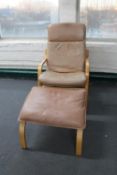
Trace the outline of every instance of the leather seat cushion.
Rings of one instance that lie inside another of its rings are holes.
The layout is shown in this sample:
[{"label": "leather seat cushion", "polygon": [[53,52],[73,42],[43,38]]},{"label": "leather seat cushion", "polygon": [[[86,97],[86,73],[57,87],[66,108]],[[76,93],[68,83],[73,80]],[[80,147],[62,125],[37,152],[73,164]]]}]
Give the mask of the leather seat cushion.
[{"label": "leather seat cushion", "polygon": [[42,84],[47,85],[53,86],[66,87],[83,87],[85,86],[86,78],[85,73],[83,72],[66,73],[61,73],[50,71],[45,71],[47,72],[43,72],[39,77],[39,80]]},{"label": "leather seat cushion", "polygon": [[84,128],[85,126],[85,97],[86,93],[85,89],[81,88],[77,89],[77,88],[70,89],[49,87],[43,87],[33,87],[30,93],[29,93],[23,106],[19,116],[19,120],[23,120],[41,124],[61,127],[78,129],[76,128]]}]

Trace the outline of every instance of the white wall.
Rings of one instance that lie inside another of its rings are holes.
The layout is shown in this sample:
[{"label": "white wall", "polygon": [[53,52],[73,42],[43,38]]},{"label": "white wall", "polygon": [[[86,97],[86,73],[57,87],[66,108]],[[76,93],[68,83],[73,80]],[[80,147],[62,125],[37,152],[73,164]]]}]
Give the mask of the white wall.
[{"label": "white wall", "polygon": [[[26,40],[22,41],[16,40],[15,41],[11,40],[0,40],[0,68],[6,67],[7,68],[29,68],[27,69],[37,68],[38,63],[42,60],[43,55],[43,51],[47,46],[47,41],[33,40]],[[89,48],[90,54],[91,71],[96,72],[110,72],[117,73],[117,43],[111,42],[113,43],[105,42],[87,42],[87,47]],[[76,22],[78,17],[77,8],[77,4],[78,4],[77,0],[60,0],[60,9],[59,7],[60,13],[60,17],[59,15],[60,22]]]}]

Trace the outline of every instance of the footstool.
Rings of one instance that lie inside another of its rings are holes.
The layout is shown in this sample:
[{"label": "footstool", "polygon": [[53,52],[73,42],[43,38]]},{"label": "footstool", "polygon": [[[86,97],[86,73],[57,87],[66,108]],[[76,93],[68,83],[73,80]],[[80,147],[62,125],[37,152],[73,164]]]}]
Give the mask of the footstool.
[{"label": "footstool", "polygon": [[19,123],[19,130],[20,144],[23,149],[26,149],[27,147],[25,131],[25,126],[27,122],[37,123],[40,124],[59,127],[76,129],[77,130],[76,139],[76,154],[80,156],[82,153],[82,143],[83,131],[85,127],[86,123],[86,99],[86,93],[85,89],[81,88],[63,88],[47,87],[41,86],[43,87],[33,87],[26,99],[22,108],[18,119]]}]

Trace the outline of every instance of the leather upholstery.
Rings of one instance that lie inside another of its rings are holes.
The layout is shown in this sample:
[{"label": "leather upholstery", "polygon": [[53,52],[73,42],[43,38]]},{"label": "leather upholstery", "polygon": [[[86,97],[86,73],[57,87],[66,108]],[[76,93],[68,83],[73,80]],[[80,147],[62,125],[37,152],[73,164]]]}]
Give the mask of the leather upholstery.
[{"label": "leather upholstery", "polygon": [[86,79],[85,73],[83,72],[66,73],[61,73],[50,71],[46,71],[42,73],[39,77],[39,82],[45,85],[51,86],[66,87],[85,87]]},{"label": "leather upholstery", "polygon": [[[89,71],[89,66],[88,59],[84,59],[89,56],[85,46],[85,25],[81,24],[69,23],[65,23],[63,24],[56,24],[49,27],[48,32],[48,52],[49,53],[45,52],[45,59],[38,67],[38,86],[32,88],[25,101],[19,116],[19,125],[20,143],[22,148],[27,148],[25,136],[25,126],[28,121],[31,122],[47,125],[60,127],[77,129],[76,140],[76,154],[80,156],[82,152],[82,144],[83,130],[86,125],[86,117],[87,97],[88,93]],[[46,72],[42,72],[42,66],[46,60],[47,68]]]},{"label": "leather upholstery", "polygon": [[71,128],[75,129],[80,128],[84,128],[85,126],[85,98],[86,92],[84,88],[60,88],[50,87],[46,87],[42,86],[44,87],[33,87],[26,100],[21,111],[19,116],[19,120],[29,121],[46,125],[56,126],[60,127]]},{"label": "leather upholstery", "polygon": [[85,59],[87,55],[85,44],[85,41],[86,29],[84,24],[68,23],[62,23],[58,24],[53,24],[48,27],[48,47],[47,68],[47,72],[41,74],[38,80],[44,85],[67,87],[84,87],[85,81],[86,83],[86,78],[83,72],[85,72]]},{"label": "leather upholstery", "polygon": [[86,33],[86,28],[84,24],[70,23],[61,23],[59,24],[53,24],[48,27],[48,40],[51,41],[57,42],[74,41],[83,41],[85,39]]},{"label": "leather upholstery", "polygon": [[71,72],[82,71],[84,70],[85,54],[84,43],[83,41],[77,42],[49,42],[48,45],[48,68],[51,70],[58,72]]}]

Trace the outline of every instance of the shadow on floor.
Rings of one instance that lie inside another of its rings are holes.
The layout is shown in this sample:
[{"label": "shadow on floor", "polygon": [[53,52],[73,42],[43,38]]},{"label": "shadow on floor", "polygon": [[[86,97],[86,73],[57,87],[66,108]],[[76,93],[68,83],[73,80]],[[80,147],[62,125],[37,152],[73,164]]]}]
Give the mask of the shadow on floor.
[{"label": "shadow on floor", "polygon": [[105,131],[106,123],[102,121],[94,121],[88,120],[87,122],[87,126],[84,133],[84,141],[83,148],[84,152],[83,153],[83,157],[93,159],[99,159],[104,157],[104,153],[105,143],[104,139]]},{"label": "shadow on floor", "polygon": [[[31,126],[31,123],[28,129],[28,138],[29,150],[32,151],[39,151],[53,153],[70,155],[75,156],[75,130],[69,129],[60,128],[43,126],[39,126],[35,125]],[[94,121],[88,120],[87,123],[87,128],[85,129],[83,141],[83,156],[84,158],[95,159],[99,159],[104,157],[105,141],[104,137],[105,135],[105,131],[106,123],[105,123],[101,121]]]}]

